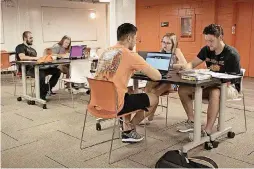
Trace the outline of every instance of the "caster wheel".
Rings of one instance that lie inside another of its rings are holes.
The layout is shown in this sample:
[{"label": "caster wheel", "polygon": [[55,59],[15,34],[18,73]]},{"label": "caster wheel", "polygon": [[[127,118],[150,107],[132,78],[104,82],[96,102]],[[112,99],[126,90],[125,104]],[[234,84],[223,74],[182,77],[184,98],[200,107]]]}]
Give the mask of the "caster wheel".
[{"label": "caster wheel", "polygon": [[88,95],[90,95],[90,90],[87,90],[86,93]]},{"label": "caster wheel", "polygon": [[234,138],[235,137],[235,133],[233,132],[228,132],[227,135],[228,138]]},{"label": "caster wheel", "polygon": [[23,98],[19,97],[18,96],[17,101],[22,101],[22,99]]},{"label": "caster wheel", "polygon": [[96,129],[97,131],[101,131],[101,124],[100,123],[96,123]]},{"label": "caster wheel", "polygon": [[43,104],[43,109],[47,109],[47,108],[46,104]]},{"label": "caster wheel", "polygon": [[205,142],[204,148],[207,150],[211,150],[213,147],[212,143],[210,142]]},{"label": "caster wheel", "polygon": [[213,147],[213,148],[217,148],[219,144],[219,142],[217,141],[213,141],[211,142]]},{"label": "caster wheel", "polygon": [[35,105],[35,101],[31,101],[31,105]]},{"label": "caster wheel", "polygon": [[29,105],[33,104],[31,102],[33,101],[28,100],[27,103]]}]

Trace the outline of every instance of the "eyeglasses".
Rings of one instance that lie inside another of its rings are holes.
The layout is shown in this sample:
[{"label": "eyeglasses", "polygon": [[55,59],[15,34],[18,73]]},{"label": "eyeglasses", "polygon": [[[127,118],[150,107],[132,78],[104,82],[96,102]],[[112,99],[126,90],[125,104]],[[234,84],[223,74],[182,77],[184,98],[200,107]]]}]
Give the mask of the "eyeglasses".
[{"label": "eyeglasses", "polygon": [[166,45],[170,45],[172,43],[168,42],[162,41],[160,42]]}]

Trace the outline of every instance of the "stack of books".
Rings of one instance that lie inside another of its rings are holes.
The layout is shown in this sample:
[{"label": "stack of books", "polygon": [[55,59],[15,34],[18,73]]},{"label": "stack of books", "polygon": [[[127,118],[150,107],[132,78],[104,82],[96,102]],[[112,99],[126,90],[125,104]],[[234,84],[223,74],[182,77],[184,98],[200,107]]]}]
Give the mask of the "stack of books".
[{"label": "stack of books", "polygon": [[208,70],[206,69],[199,70],[201,69],[197,70],[189,70],[178,72],[181,74],[181,78],[185,80],[195,81],[199,81],[211,79],[213,77],[210,74],[204,73]]}]

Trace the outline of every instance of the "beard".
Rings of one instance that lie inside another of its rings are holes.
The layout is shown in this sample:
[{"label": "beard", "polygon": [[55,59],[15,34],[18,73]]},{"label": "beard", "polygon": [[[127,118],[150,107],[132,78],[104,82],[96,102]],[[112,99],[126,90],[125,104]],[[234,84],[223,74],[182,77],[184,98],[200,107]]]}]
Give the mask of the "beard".
[{"label": "beard", "polygon": [[32,45],[33,41],[30,41],[30,43],[27,39],[26,43],[29,45]]},{"label": "beard", "polygon": [[210,51],[215,51],[214,47],[209,47]]}]

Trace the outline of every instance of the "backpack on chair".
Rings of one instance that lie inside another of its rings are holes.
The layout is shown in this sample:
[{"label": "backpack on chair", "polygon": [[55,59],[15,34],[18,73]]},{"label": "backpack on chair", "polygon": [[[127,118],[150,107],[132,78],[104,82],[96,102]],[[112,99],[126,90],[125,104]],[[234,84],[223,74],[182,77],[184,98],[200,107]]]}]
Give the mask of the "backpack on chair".
[{"label": "backpack on chair", "polygon": [[173,151],[169,151],[162,156],[157,162],[155,166],[155,168],[218,168],[218,165],[211,159],[207,157],[202,156],[198,156],[189,158],[185,157],[179,150],[171,150]]}]

